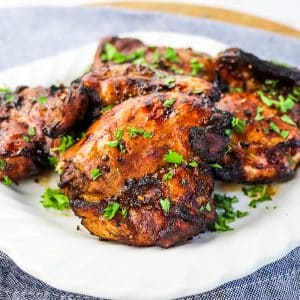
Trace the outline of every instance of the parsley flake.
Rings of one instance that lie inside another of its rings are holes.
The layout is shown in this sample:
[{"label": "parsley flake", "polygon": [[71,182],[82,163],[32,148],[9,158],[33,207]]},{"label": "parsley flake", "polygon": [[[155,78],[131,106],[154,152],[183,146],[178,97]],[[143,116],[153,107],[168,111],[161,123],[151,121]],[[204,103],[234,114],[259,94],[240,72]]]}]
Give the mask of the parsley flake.
[{"label": "parsley flake", "polygon": [[28,129],[28,134],[31,136],[35,136],[36,134],[36,129],[33,127],[32,127]]},{"label": "parsley flake", "polygon": [[52,151],[58,151],[62,153],[63,153],[75,143],[75,139],[70,135],[66,135],[62,137],[61,137],[60,141],[60,145],[57,147],[49,149]]},{"label": "parsley flake", "polygon": [[164,155],[163,160],[166,162],[176,164],[182,164],[184,161],[183,156],[178,153],[172,150],[168,150],[168,153]]},{"label": "parsley flake", "polygon": [[167,108],[168,108],[172,107],[176,100],[177,99],[171,98],[169,99],[168,99],[164,102],[163,106]]},{"label": "parsley flake", "polygon": [[53,208],[58,210],[62,210],[69,209],[70,205],[69,206],[69,201],[66,195],[64,195],[60,189],[57,189],[47,188],[43,195],[41,197],[42,199],[41,204],[46,208]]},{"label": "parsley flake", "polygon": [[120,204],[115,202],[113,202],[109,204],[108,205],[103,211],[104,213],[104,217],[109,220],[113,219],[117,213],[120,207]]},{"label": "parsley flake", "polygon": [[188,166],[195,168],[198,167],[198,163],[197,162],[193,160],[193,162],[192,160],[189,164],[188,162]]},{"label": "parsley flake", "polygon": [[101,173],[100,169],[96,168],[97,169],[92,169],[90,172],[90,174],[92,178],[93,181],[94,179],[94,181],[100,177],[101,175],[102,177],[102,173]]},{"label": "parsley flake", "polygon": [[7,186],[11,186],[13,182],[12,181],[7,175],[4,175],[2,181],[3,184]]},{"label": "parsley flake", "polygon": [[205,66],[204,63],[200,62],[198,62],[197,58],[192,58],[190,61],[191,73],[192,76],[196,76],[200,74],[199,73],[204,71],[205,70]]},{"label": "parsley flake", "polygon": [[223,168],[220,164],[216,163],[212,163],[214,164],[210,164],[211,167],[215,169],[222,169]]},{"label": "parsley flake", "polygon": [[162,208],[165,213],[169,213],[170,207],[170,200],[167,198],[160,198],[159,201]]},{"label": "parsley flake", "polygon": [[232,122],[231,120],[231,124],[235,132],[239,134],[243,134],[245,130],[247,124],[247,120],[242,120],[236,117],[233,117]]},{"label": "parsley flake", "polygon": [[169,47],[167,47],[165,54],[165,58],[170,61],[173,62],[178,62],[179,58],[176,52],[173,48]]},{"label": "parsley flake", "polygon": [[254,119],[255,121],[259,121],[264,119],[264,115],[263,117],[262,113],[264,110],[264,108],[260,106],[258,107],[257,107],[256,111],[256,115]]},{"label": "parsley flake", "polygon": [[249,207],[256,208],[257,204],[257,203],[261,202],[270,201],[272,200],[272,198],[268,191],[268,186],[266,185],[260,185],[256,186],[248,187],[243,187],[242,190],[244,194],[250,197]]},{"label": "parsley flake", "polygon": [[0,159],[0,170],[4,171],[7,165],[6,161],[4,159]]},{"label": "parsley flake", "polygon": [[36,97],[36,101],[42,104],[47,104],[48,102],[48,98],[45,96],[41,96],[37,98]]},{"label": "parsley flake", "polygon": [[113,107],[113,105],[108,105],[103,107],[102,106],[101,112],[102,114],[112,109]]},{"label": "parsley flake", "polygon": [[166,182],[172,179],[173,177],[174,176],[172,171],[169,172],[165,174],[164,174],[162,178],[163,182]]},{"label": "parsley flake", "polygon": [[281,120],[290,125],[295,126],[296,124],[289,116],[285,115],[283,115],[282,117],[281,115]]}]

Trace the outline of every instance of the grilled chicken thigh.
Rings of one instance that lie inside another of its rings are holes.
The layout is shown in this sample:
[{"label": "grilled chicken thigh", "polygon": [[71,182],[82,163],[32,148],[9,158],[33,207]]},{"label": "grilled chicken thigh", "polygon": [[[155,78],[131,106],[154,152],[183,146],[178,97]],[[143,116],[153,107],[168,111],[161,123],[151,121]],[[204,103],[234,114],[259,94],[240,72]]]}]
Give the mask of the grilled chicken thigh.
[{"label": "grilled chicken thigh", "polygon": [[81,118],[81,113],[84,112],[87,105],[86,98],[77,97],[76,99],[68,97],[66,88],[62,86],[53,86],[47,89],[42,87],[30,88],[24,87],[17,89],[14,94],[8,90],[1,93],[0,98],[0,179],[6,180],[6,182],[10,179],[16,181],[30,175],[38,173],[41,167],[49,165],[48,156],[51,148],[59,146],[60,140],[58,137],[69,131]]},{"label": "grilled chicken thigh", "polygon": [[138,39],[128,38],[108,37],[101,40],[95,54],[93,63],[92,70],[98,70],[107,65],[118,64],[128,62],[150,66],[155,69],[159,69],[176,74],[181,74],[200,77],[209,81],[213,81],[215,77],[215,69],[213,59],[208,55],[204,53],[198,53],[189,48],[179,48],[175,49],[168,47],[147,46]]},{"label": "grilled chicken thigh", "polygon": [[231,120],[231,115],[215,109],[209,97],[203,93],[199,95],[191,95],[177,91],[154,93],[131,98],[117,105],[111,110],[107,112],[91,126],[84,137],[76,144],[67,150],[59,162],[59,166],[62,170],[59,185],[70,200],[71,207],[82,220],[82,224],[93,234],[105,240],[114,240],[131,245],[144,246],[158,245],[164,247],[169,247],[179,242],[184,241],[205,230],[214,223],[216,214],[211,195],[213,188],[213,181],[210,169],[207,163],[216,160],[222,156],[227,146],[227,137],[224,132]]},{"label": "grilled chicken thigh", "polygon": [[218,73],[219,86],[223,89],[224,93],[220,101],[215,105],[220,109],[231,112],[236,119],[232,120],[236,126],[230,136],[229,150],[221,161],[222,168],[215,169],[215,176],[220,180],[248,183],[267,183],[290,180],[293,176],[300,160],[300,81],[300,70],[292,69],[261,60],[254,56],[239,49],[229,49],[219,55],[216,62],[216,69]]}]

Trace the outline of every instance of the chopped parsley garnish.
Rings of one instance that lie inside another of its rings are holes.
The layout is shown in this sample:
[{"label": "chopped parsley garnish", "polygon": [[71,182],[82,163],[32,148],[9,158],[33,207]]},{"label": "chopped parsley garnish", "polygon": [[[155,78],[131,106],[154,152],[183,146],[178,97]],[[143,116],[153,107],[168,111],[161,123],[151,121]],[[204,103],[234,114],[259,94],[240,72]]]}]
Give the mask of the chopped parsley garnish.
[{"label": "chopped parsley garnish", "polygon": [[197,76],[199,73],[204,71],[205,70],[205,66],[204,63],[200,62],[198,62],[197,58],[192,58],[190,61],[190,66],[192,70],[191,73],[192,76]]},{"label": "chopped parsley garnish", "polygon": [[50,166],[54,168],[56,167],[58,160],[58,158],[53,156],[49,156],[48,159],[50,163]]},{"label": "chopped parsley garnish", "polygon": [[48,102],[48,98],[45,96],[41,96],[37,98],[36,97],[36,101],[42,104],[47,104]]},{"label": "chopped parsley garnish", "polygon": [[236,93],[234,92],[239,93],[245,92],[243,91],[245,90],[241,87],[231,87],[230,89],[230,93]]},{"label": "chopped parsley garnish", "polygon": [[173,177],[174,176],[172,171],[169,172],[163,175],[163,179],[162,177],[163,182],[166,182],[172,179]]},{"label": "chopped parsley garnish", "polygon": [[30,138],[28,136],[24,135],[23,134],[22,138],[24,141],[28,143],[29,141],[30,143]]},{"label": "chopped parsley garnish", "polygon": [[4,159],[0,159],[0,170],[4,171],[7,165],[6,161]]},{"label": "chopped parsley garnish", "polygon": [[46,208],[53,208],[58,210],[62,210],[69,209],[70,205],[69,206],[69,201],[66,195],[65,195],[58,189],[47,188],[43,195],[41,197],[42,199],[41,204]]},{"label": "chopped parsley garnish", "polygon": [[230,223],[236,220],[236,218],[240,218],[245,216],[249,213],[247,212],[235,211],[233,207],[233,204],[238,202],[238,198],[235,196],[231,197],[226,195],[225,193],[224,195],[218,194],[214,194],[214,199],[216,206],[218,214],[218,218],[215,224],[215,230],[218,231],[227,231],[232,230],[234,229],[227,224]]},{"label": "chopped parsley garnish", "polygon": [[64,172],[63,171],[61,168],[58,168],[55,170],[59,176],[60,175]]},{"label": "chopped parsley garnish", "polygon": [[5,96],[5,100],[4,98],[3,104],[6,104],[4,105],[14,102],[14,96],[12,94],[8,94],[6,95]]},{"label": "chopped parsley garnish", "polygon": [[169,98],[171,99],[167,99],[164,103],[163,106],[167,108],[173,107],[171,106],[175,103],[176,99],[172,98]]},{"label": "chopped parsley garnish", "polygon": [[242,120],[236,117],[233,117],[232,122],[231,120],[231,124],[232,126],[234,131],[239,134],[243,134],[245,130],[247,124],[247,120]]},{"label": "chopped parsley garnish", "polygon": [[270,125],[271,129],[283,138],[285,139],[289,136],[289,132],[285,130],[280,130],[280,128],[272,121],[271,120]]},{"label": "chopped parsley garnish", "polygon": [[122,208],[121,213],[122,217],[125,218],[126,218],[127,214],[127,212],[126,208]]},{"label": "chopped parsley garnish", "polygon": [[12,91],[9,87],[5,86],[1,86],[0,89],[0,93],[12,93]]},{"label": "chopped parsley garnish", "polygon": [[145,139],[146,138],[151,139],[153,136],[154,135],[150,132],[149,131],[145,131],[143,135]]},{"label": "chopped parsley garnish", "polygon": [[113,141],[109,141],[111,142],[106,143],[106,147],[107,146],[115,148],[118,147],[119,143],[119,141],[115,140]]},{"label": "chopped parsley garnish", "polygon": [[295,105],[294,100],[294,98],[290,93],[285,99],[282,95],[278,96],[278,100],[275,100],[265,95],[263,91],[257,91],[257,93],[260,97],[263,103],[267,105],[268,106],[273,106],[282,113],[285,113],[293,109],[294,105]]},{"label": "chopped parsley garnish", "polygon": [[49,149],[52,151],[58,151],[62,153],[63,153],[75,143],[75,139],[70,135],[66,135],[62,137],[61,137],[60,141],[60,145],[57,147]]},{"label": "chopped parsley garnish", "polygon": [[164,155],[163,160],[166,162],[176,164],[182,164],[184,161],[183,156],[178,153],[172,150],[168,150],[168,153]]},{"label": "chopped parsley garnish", "polygon": [[121,140],[123,136],[124,132],[122,129],[116,129],[118,130],[114,133],[116,140],[111,141],[107,143],[106,142],[106,146],[108,146],[114,148],[119,148],[119,149],[121,153],[125,153],[126,150],[125,149],[124,145]]},{"label": "chopped parsley garnish", "polygon": [[36,134],[36,129],[34,127],[30,127],[28,130],[28,134],[31,136],[35,136]]},{"label": "chopped parsley garnish", "polygon": [[181,181],[182,185],[185,186],[187,185],[187,180],[184,178],[182,178]]},{"label": "chopped parsley garnish", "polygon": [[102,176],[102,174],[100,170],[101,169],[95,168],[97,169],[92,169],[90,172],[92,179],[93,180],[95,181],[97,179],[101,176]]},{"label": "chopped parsley garnish", "polygon": [[209,202],[208,202],[204,205],[203,205],[199,208],[199,212],[203,213],[206,212],[210,212],[211,210],[211,206]]},{"label": "chopped parsley garnish", "polygon": [[212,163],[214,164],[210,164],[211,167],[215,169],[222,169],[222,166],[221,165],[217,163]]},{"label": "chopped parsley garnish", "polygon": [[145,49],[141,48],[128,55],[126,55],[120,52],[110,43],[106,43],[104,46],[104,50],[102,54],[101,55],[101,60],[104,61],[112,61],[118,64],[119,64],[131,61],[134,62],[136,61],[137,63],[141,60],[137,61],[137,60],[143,58],[145,53]]},{"label": "chopped parsley garnish", "polygon": [[104,217],[110,220],[114,218],[120,207],[120,204],[115,202],[110,203],[103,211],[104,213]]},{"label": "chopped parsley garnish", "polygon": [[132,138],[133,137],[139,136],[144,134],[144,130],[142,129],[131,127],[129,129],[129,134]]},{"label": "chopped parsley garnish", "polygon": [[12,181],[7,175],[4,175],[2,181],[3,184],[7,186],[11,186],[13,182]]},{"label": "chopped parsley garnish", "polygon": [[257,107],[256,111],[256,115],[254,119],[255,121],[259,121],[264,119],[264,115],[263,117],[262,113],[264,110],[264,108],[260,106],[258,107]]},{"label": "chopped parsley garnish", "polygon": [[242,189],[243,193],[248,196],[250,197],[249,207],[256,208],[257,204],[257,203],[261,202],[270,201],[272,200],[271,196],[268,191],[268,186],[266,185],[258,185],[260,186],[244,187]]},{"label": "chopped parsley garnish", "polygon": [[193,162],[192,160],[189,164],[188,162],[188,166],[195,168],[198,167],[198,163],[197,162],[193,160]]},{"label": "chopped parsley garnish", "polygon": [[202,94],[203,92],[203,90],[197,89],[193,90],[192,89],[191,93],[197,95],[198,94]]},{"label": "chopped parsley garnish", "polygon": [[293,95],[297,97],[298,100],[300,100],[300,86],[296,87],[294,87],[292,93]]},{"label": "chopped parsley garnish", "polygon": [[165,80],[165,84],[169,87],[167,88],[173,88],[175,85],[176,80],[173,78],[166,78]]},{"label": "chopped parsley garnish", "polygon": [[130,127],[128,128],[130,137],[144,136],[144,138],[148,138],[148,139],[152,138],[152,133],[139,128]]},{"label": "chopped parsley garnish", "polygon": [[121,129],[117,129],[116,133],[115,131],[115,136],[117,140],[120,140],[122,137],[124,133],[125,132]]},{"label": "chopped parsley garnish", "polygon": [[281,115],[281,120],[290,125],[295,126],[296,124],[289,116],[285,115],[283,115],[282,117]]},{"label": "chopped parsley garnish", "polygon": [[108,105],[104,107],[102,107],[101,112],[102,114],[112,109],[113,107],[113,105]]},{"label": "chopped parsley garnish", "polygon": [[225,150],[225,155],[226,155],[232,151],[233,150],[232,147],[233,146],[227,145],[226,152]]},{"label": "chopped parsley garnish", "polygon": [[165,54],[165,58],[170,61],[173,62],[178,62],[179,59],[177,54],[175,50],[173,48],[169,47],[167,47]]},{"label": "chopped parsley garnish", "polygon": [[165,213],[169,213],[170,207],[170,200],[167,198],[160,198],[159,201],[162,208]]}]

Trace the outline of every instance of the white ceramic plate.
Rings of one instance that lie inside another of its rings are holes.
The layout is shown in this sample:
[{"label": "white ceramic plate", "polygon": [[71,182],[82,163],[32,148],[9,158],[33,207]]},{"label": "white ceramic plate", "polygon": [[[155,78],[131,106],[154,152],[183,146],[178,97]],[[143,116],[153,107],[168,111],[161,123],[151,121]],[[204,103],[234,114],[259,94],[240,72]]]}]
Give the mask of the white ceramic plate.
[{"label": "white ceramic plate", "polygon": [[[250,210],[250,215],[233,224],[236,230],[224,233],[209,233],[186,244],[169,249],[151,248],[135,248],[108,242],[100,242],[97,238],[93,237],[81,226],[79,231],[75,229],[80,222],[71,212],[64,214],[43,208],[40,204],[40,197],[46,186],[56,186],[54,175],[49,183],[37,184],[32,179],[11,188],[0,185],[1,208],[0,213],[0,249],[6,253],[24,270],[56,288],[100,297],[126,299],[166,299],[208,291],[228,281],[242,277],[279,258],[295,247],[300,245],[300,232],[299,177],[278,187],[278,191],[272,202],[263,203],[256,209],[247,208],[248,199],[239,192],[240,188],[224,186],[217,187],[217,192],[225,192],[238,195],[240,200],[238,208]],[[80,75],[91,60],[96,47],[96,43],[76,50],[63,53],[57,56],[40,60],[28,65],[15,68],[0,74],[0,84],[5,83],[12,86],[21,84],[36,85],[41,84],[46,86],[59,81],[69,82]],[[174,47],[192,47],[197,50],[215,54],[227,46],[205,37],[159,32],[137,32],[125,34],[140,38],[150,44],[170,45]]]}]

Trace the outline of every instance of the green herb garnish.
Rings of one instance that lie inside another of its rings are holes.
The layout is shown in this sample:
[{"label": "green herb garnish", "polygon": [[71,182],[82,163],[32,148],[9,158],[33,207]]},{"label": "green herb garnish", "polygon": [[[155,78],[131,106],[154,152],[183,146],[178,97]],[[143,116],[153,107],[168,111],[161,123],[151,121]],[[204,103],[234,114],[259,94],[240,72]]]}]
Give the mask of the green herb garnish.
[{"label": "green herb garnish", "polygon": [[69,209],[70,205],[69,206],[69,201],[66,195],[65,195],[58,189],[47,188],[43,195],[41,196],[42,200],[41,203],[44,207],[49,208],[53,208],[58,210],[62,210]]},{"label": "green herb garnish", "polygon": [[32,127],[28,129],[28,134],[31,136],[35,136],[36,134],[36,129],[33,127]]},{"label": "green herb garnish", "polygon": [[165,213],[169,213],[170,207],[170,200],[167,198],[160,198],[159,201],[162,208]]},{"label": "green herb garnish", "polygon": [[244,187],[242,189],[243,193],[248,196],[250,197],[249,207],[256,208],[257,204],[257,203],[261,202],[270,201],[272,200],[271,196],[268,192],[268,186],[266,185],[258,185],[260,186]]},{"label": "green herb garnish", "polygon": [[197,162],[193,160],[193,162],[192,160],[189,164],[188,162],[188,166],[195,168],[198,167],[198,163]]},{"label": "green herb garnish", "polygon": [[175,50],[173,48],[169,47],[167,47],[165,54],[165,58],[170,61],[173,62],[178,62],[179,59],[177,54]]},{"label": "green herb garnish", "polygon": [[75,139],[70,135],[66,135],[60,138],[60,145],[57,147],[49,149],[52,151],[58,151],[62,153],[63,153],[75,143]]},{"label": "green herb garnish", "polygon": [[192,76],[196,76],[200,74],[199,73],[204,71],[205,70],[205,66],[204,63],[200,62],[198,62],[197,58],[192,58],[190,61],[190,66],[192,70],[191,73]]},{"label": "green herb garnish", "polygon": [[0,170],[4,171],[7,165],[6,161],[4,159],[0,159]]},{"label": "green herb garnish", "polygon": [[101,112],[102,114],[112,109],[113,107],[113,105],[108,105],[103,107],[102,106]]},{"label": "green herb garnish", "polygon": [[101,175],[102,177],[102,173],[101,173],[100,169],[96,168],[97,169],[92,169],[90,172],[90,174],[92,178],[93,181],[94,179],[94,181],[100,177]]},{"label": "green herb garnish", "polygon": [[164,155],[163,160],[166,162],[176,164],[182,164],[184,161],[183,156],[178,153],[172,150],[168,150],[168,153]]},{"label": "green herb garnish", "polygon": [[45,96],[41,96],[37,98],[36,97],[36,101],[42,104],[47,104],[48,102],[48,98]]},{"label": "green herb garnish", "polygon": [[233,117],[233,118],[231,122],[232,126],[234,131],[239,134],[243,134],[245,130],[247,124],[247,120],[242,120],[236,117]]},{"label": "green herb garnish", "polygon": [[230,224],[227,223],[230,223],[236,220],[236,218],[240,218],[247,215],[248,214],[247,212],[235,211],[233,207],[233,204],[238,202],[238,198],[235,196],[231,197],[226,195],[225,193],[224,195],[218,194],[214,194],[214,199],[218,214],[218,218],[215,224],[215,227],[216,231],[229,231],[234,229],[228,225]]},{"label": "green herb garnish", "polygon": [[256,115],[254,119],[255,121],[259,121],[264,119],[264,115],[263,117],[262,113],[264,110],[264,108],[260,106],[258,107],[257,107],[256,111]]},{"label": "green herb garnish", "polygon": [[12,181],[7,175],[4,175],[2,181],[3,184],[7,186],[11,186],[13,182]]},{"label": "green herb garnish", "polygon": [[217,163],[212,163],[214,164],[210,164],[211,167],[215,169],[222,169],[222,166],[221,165]]},{"label": "green herb garnish", "polygon": [[165,100],[164,104],[162,105],[167,108],[173,107],[171,106],[175,103],[176,99],[172,98]]},{"label": "green herb garnish", "polygon": [[120,204],[115,202],[110,203],[103,211],[104,213],[104,217],[110,220],[114,218],[120,207]]},{"label": "green herb garnish", "polygon": [[163,182],[166,182],[172,179],[173,177],[174,176],[172,171],[169,172],[165,174],[164,174],[162,178]]},{"label": "green herb garnish", "polygon": [[281,120],[290,125],[295,126],[296,124],[289,116],[285,115],[283,115],[282,117],[281,115]]}]

